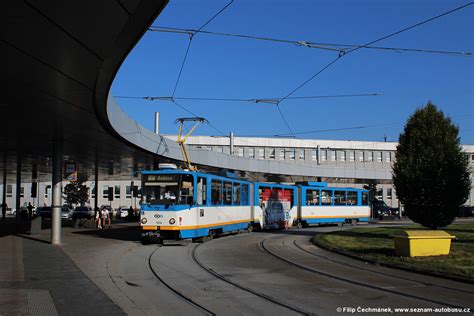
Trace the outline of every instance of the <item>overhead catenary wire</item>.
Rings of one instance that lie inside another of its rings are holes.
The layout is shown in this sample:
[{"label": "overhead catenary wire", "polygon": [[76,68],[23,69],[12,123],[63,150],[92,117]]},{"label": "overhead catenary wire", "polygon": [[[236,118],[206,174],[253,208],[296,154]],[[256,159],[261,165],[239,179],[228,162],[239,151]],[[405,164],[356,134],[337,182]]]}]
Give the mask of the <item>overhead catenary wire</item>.
[{"label": "overhead catenary wire", "polygon": [[148,31],[155,32],[168,33],[185,34],[192,35],[198,32],[204,34],[218,36],[239,38],[272,42],[288,44],[303,47],[338,52],[355,48],[400,52],[405,52],[426,53],[448,55],[454,56],[469,57],[474,56],[474,53],[469,51],[454,51],[440,50],[416,48],[396,47],[388,47],[378,46],[341,43],[335,43],[319,42],[299,40],[294,40],[274,38],[263,36],[255,36],[243,34],[239,34],[199,30],[173,27],[151,26]]},{"label": "overhead catenary wire", "polygon": [[173,89],[172,98],[175,94],[178,87],[183,70],[186,63],[187,57],[188,57],[194,35],[199,32],[212,21],[228,7],[233,3],[233,0],[230,0],[230,2],[222,8],[215,14],[203,24],[198,29],[195,33],[188,33],[189,37],[189,41],[186,50],[185,54],[183,58],[175,85]]},{"label": "overhead catenary wire", "polygon": [[[400,30],[381,37],[371,41],[365,44],[347,51],[341,50],[336,58],[332,60],[322,68],[313,75],[304,81],[284,97],[277,102],[278,110],[284,121],[287,122],[282,112],[279,107],[281,103],[295,93],[322,73],[333,65],[343,57],[360,49],[366,46],[371,45],[386,39],[402,33],[425,24],[447,15],[455,12],[474,4],[474,1],[445,12],[438,15],[422,21],[408,27],[406,27]],[[296,138],[290,127],[289,129],[292,137]]]},{"label": "overhead catenary wire", "polygon": [[[150,101],[167,101],[171,102],[174,100],[182,100],[205,101],[234,102],[266,103],[274,104],[282,97],[273,97],[251,98],[224,98],[202,97],[187,97],[165,96],[114,96],[115,98],[126,99],[138,99]],[[358,94],[341,94],[329,95],[307,96],[291,97],[287,99],[299,100],[308,99],[331,98],[363,97],[381,96],[381,93],[360,93]]]}]

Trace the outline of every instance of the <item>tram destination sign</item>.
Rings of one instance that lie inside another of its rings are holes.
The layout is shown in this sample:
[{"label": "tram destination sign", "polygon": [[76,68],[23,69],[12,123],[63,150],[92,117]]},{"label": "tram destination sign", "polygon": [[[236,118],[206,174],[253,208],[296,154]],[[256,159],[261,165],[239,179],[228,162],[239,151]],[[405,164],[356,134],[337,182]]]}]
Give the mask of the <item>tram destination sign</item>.
[{"label": "tram destination sign", "polygon": [[178,175],[147,175],[146,182],[178,182]]}]

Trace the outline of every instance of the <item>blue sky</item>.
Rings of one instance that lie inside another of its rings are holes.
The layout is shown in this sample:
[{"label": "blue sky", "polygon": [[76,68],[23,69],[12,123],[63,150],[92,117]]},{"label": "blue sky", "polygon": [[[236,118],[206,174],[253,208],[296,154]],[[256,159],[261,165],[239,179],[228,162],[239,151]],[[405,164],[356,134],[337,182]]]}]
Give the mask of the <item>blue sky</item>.
[{"label": "blue sky", "polygon": [[[328,132],[297,134],[297,138],[384,141],[396,141],[407,119],[416,108],[425,104],[430,100],[448,115],[459,125],[462,144],[474,144],[474,57],[361,49],[343,57],[293,95],[298,96],[381,93],[381,96],[367,97],[285,100],[279,106],[294,133],[358,127],[369,127]],[[207,31],[234,33],[294,40],[351,44],[365,44],[371,41],[462,5],[468,1],[446,0],[330,1],[237,0],[203,29]],[[194,37],[176,92],[175,97],[256,98],[283,97],[335,58],[339,52],[314,49],[288,44],[213,36],[198,33]],[[171,96],[189,40],[188,35],[168,33],[147,32],[124,62],[113,84],[112,91],[113,96]],[[182,100],[178,102],[193,112],[208,119],[211,123],[200,127],[195,134],[210,135],[233,132],[238,136],[266,136],[289,133],[275,105],[262,103]],[[464,9],[377,43],[376,46],[470,52],[474,52],[474,4]],[[176,0],[170,2],[153,25],[159,26],[197,29],[229,1],[223,0]],[[116,99],[122,108],[133,118],[149,129],[153,129],[155,110],[161,113],[161,133],[176,134],[179,127],[174,124],[175,118],[191,116],[172,102],[132,99]]]}]

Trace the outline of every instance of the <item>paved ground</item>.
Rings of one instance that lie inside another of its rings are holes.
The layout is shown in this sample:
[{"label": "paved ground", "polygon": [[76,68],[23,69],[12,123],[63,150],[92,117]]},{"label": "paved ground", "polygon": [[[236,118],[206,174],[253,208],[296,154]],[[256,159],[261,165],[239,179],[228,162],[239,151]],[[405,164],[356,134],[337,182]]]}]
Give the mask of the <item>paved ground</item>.
[{"label": "paved ground", "polygon": [[[474,285],[450,281],[363,263],[319,249],[309,241],[316,232],[340,229],[334,226],[277,232],[256,233],[221,237],[205,244],[191,244],[183,246],[140,245],[138,228],[133,224],[120,224],[106,230],[63,228],[63,246],[55,247],[48,244],[49,229],[36,236],[16,236],[11,234],[12,226],[1,224],[0,243],[0,315],[119,315],[123,313],[133,315],[204,315],[209,314],[226,315],[282,315],[303,314],[338,315],[338,309],[363,307],[380,308],[433,308],[437,307],[464,308],[474,307]],[[385,222],[384,224],[408,224],[404,222]]]},{"label": "paved ground", "polygon": [[[61,247],[54,247],[47,243],[25,236],[17,236],[10,234],[13,230],[11,222],[5,223],[0,221],[0,272],[0,315],[94,315],[98,314],[105,315],[119,315],[123,314],[119,307],[88,277],[84,273],[63,251]],[[45,235],[32,237],[40,237],[47,241],[47,231]],[[87,248],[83,248],[83,252],[87,252]]]}]

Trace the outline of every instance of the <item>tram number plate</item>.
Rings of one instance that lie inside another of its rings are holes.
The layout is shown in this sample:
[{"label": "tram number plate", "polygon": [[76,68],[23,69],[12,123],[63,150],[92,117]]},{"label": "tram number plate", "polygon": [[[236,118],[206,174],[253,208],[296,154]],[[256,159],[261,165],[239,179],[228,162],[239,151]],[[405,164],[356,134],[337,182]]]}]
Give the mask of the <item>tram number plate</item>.
[{"label": "tram number plate", "polygon": [[200,217],[204,217],[204,209],[200,209]]}]

